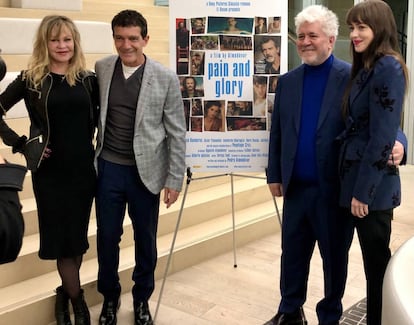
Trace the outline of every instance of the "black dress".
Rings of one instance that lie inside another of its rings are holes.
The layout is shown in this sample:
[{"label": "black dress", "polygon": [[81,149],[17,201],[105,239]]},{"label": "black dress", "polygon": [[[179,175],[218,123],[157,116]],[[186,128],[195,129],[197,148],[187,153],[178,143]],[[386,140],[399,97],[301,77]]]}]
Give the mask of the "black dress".
[{"label": "black dress", "polygon": [[51,150],[50,157],[43,160],[38,170],[32,174],[34,192],[36,199],[39,219],[40,241],[39,257],[43,259],[55,259],[59,257],[72,257],[84,254],[89,247],[87,234],[91,208],[95,191],[96,175],[93,163],[94,155],[90,126],[90,103],[88,93],[80,82],[71,88],[62,75],[53,74],[53,80],[52,87],[47,100],[47,110],[50,127],[50,137],[48,146]]}]

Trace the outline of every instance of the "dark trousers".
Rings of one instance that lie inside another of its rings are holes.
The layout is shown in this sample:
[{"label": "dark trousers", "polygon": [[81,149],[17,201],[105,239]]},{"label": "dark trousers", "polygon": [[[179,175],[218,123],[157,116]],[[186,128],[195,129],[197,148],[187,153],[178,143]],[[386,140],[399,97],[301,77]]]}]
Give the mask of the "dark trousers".
[{"label": "dark trousers", "polygon": [[382,300],[382,294],[383,280],[387,265],[390,259],[391,255],[389,247],[391,231],[391,222],[393,214],[393,209],[381,211],[371,211],[366,217],[362,218],[354,217],[355,224],[357,231],[363,258],[367,290],[367,325],[381,325]]},{"label": "dark trousers", "polygon": [[99,269],[98,274],[98,290],[107,299],[116,299],[120,296],[121,290],[118,273],[120,247],[119,246],[123,232],[123,221],[127,206],[134,230],[135,252],[135,266],[132,277],[134,284],[132,291],[134,301],[144,301],[149,299],[154,289],[154,274],[157,258],[156,240],[159,209],[159,195],[154,195],[143,184],[138,173],[136,166],[125,166],[98,159],[98,184],[96,200],[97,224],[97,245]]},{"label": "dark trousers", "polygon": [[279,306],[279,313],[290,313],[295,311],[303,305],[306,299],[308,278],[311,259],[315,244],[317,242],[323,263],[324,281],[324,297],[317,305],[316,309],[320,325],[338,322],[342,314],[342,305],[341,301],[344,292],[347,274],[348,251],[352,241],[353,233],[352,219],[345,215],[338,206],[336,197],[323,196],[318,186],[312,186],[301,184],[290,185],[284,200],[282,231],[281,275],[280,282],[282,300]]}]

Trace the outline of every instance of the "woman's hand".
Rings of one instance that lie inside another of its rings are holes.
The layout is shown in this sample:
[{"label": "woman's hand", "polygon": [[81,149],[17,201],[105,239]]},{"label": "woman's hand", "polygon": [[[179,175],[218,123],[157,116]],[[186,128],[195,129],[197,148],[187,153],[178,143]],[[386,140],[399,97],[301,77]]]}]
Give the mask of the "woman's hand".
[{"label": "woman's hand", "polygon": [[351,203],[351,213],[355,216],[361,218],[362,218],[369,214],[368,205],[358,200],[354,197],[353,196]]},{"label": "woman's hand", "polygon": [[392,152],[389,157],[388,164],[389,165],[396,165],[396,166],[400,165],[401,162],[404,156],[405,152],[403,144],[397,140],[394,145]]}]

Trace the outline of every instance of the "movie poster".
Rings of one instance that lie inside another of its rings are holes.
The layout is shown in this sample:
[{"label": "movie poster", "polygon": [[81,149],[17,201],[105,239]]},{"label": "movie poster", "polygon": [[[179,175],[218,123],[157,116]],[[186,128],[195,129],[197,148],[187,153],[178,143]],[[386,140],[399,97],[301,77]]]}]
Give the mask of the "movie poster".
[{"label": "movie poster", "polygon": [[263,172],[267,166],[269,134],[271,118],[278,76],[287,70],[287,1],[270,0],[230,1],[175,0],[170,2],[170,54],[171,66],[179,76],[187,126],[186,145],[186,164],[192,171],[207,172]]}]

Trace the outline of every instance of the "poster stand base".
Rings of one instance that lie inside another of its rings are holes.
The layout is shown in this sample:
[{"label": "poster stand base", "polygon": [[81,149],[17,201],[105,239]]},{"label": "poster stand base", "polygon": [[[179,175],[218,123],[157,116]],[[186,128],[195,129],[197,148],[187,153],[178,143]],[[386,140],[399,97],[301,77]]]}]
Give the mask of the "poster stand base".
[{"label": "poster stand base", "polygon": [[[206,176],[197,178],[193,178],[191,170],[189,166],[186,171],[186,182],[184,190],[183,197],[178,215],[177,221],[168,257],[167,262],[164,273],[156,308],[153,319],[154,323],[155,323],[158,313],[163,293],[166,280],[174,251],[174,249],[178,231],[180,226],[182,216],[189,186],[192,180],[193,181],[226,176],[230,176],[231,180],[231,199],[232,221],[233,254],[234,260],[233,266],[237,269],[236,245],[235,230],[236,226],[235,221],[234,189],[234,177],[242,177],[260,179],[266,179],[266,177],[257,176],[241,174],[229,173],[213,175]],[[281,227],[282,222],[277,203],[276,198],[272,196],[275,209],[279,224]]]}]

